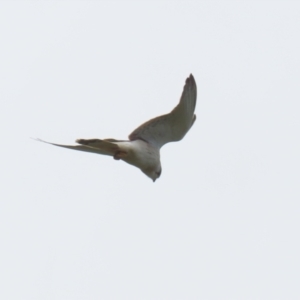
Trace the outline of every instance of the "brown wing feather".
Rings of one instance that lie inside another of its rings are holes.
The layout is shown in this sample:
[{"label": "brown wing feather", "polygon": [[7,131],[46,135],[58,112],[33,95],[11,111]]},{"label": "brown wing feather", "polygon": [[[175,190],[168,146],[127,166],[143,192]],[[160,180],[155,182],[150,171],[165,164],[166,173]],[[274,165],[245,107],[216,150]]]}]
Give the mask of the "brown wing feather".
[{"label": "brown wing feather", "polygon": [[[47,142],[40,139],[35,139],[38,141],[42,142],[56,146],[73,150],[88,152],[98,154],[105,155],[114,156],[115,152],[119,149],[118,145],[106,142],[101,143],[100,140],[94,140],[96,139],[90,140],[78,140],[76,141],[83,143],[79,145],[65,145]],[[89,145],[87,141],[98,141],[94,143],[94,147]]]},{"label": "brown wing feather", "polygon": [[196,118],[194,114],[196,103],[197,94],[197,90],[196,83],[192,74],[187,78],[181,97],[179,104],[168,114],[163,115],[150,120],[141,125],[136,129],[129,135],[129,139],[132,140],[141,139],[150,143],[154,145],[159,148],[168,142],[172,142],[181,140],[189,130],[193,124]]}]

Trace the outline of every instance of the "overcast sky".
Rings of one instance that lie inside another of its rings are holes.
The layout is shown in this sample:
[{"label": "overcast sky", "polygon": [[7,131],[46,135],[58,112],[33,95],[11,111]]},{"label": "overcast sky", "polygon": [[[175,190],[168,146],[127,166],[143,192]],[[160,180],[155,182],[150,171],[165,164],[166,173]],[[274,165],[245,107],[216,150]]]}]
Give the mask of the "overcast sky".
[{"label": "overcast sky", "polygon": [[[171,299],[243,300],[262,299],[300,299],[300,240],[299,144],[300,72],[300,1],[294,1],[64,1],[0,1],[0,123],[1,127],[0,248],[0,298],[29,300],[110,299]],[[109,157],[68,150],[37,142],[29,138],[34,137],[57,143],[73,143],[78,138],[107,138],[126,139],[129,133],[143,122],[155,116],[169,112],[178,102],[186,79],[192,72],[198,86],[197,121],[181,142],[168,144],[161,149],[163,175],[154,183],[138,169]]]}]

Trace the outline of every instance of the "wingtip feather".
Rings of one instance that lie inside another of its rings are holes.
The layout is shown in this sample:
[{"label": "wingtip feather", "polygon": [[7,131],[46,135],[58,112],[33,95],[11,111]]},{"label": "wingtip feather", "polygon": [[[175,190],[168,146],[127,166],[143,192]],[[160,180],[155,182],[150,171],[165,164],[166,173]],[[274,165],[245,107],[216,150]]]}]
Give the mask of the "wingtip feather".
[{"label": "wingtip feather", "polygon": [[193,75],[191,73],[190,75],[186,80],[186,84],[190,83],[194,83],[192,84],[196,85],[196,83]]}]

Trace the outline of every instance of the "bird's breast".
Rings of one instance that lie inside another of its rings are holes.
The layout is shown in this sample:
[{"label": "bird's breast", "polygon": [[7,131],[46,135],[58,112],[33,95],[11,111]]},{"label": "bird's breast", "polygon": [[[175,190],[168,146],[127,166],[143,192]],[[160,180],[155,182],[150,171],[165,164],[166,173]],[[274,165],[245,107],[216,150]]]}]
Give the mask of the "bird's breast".
[{"label": "bird's breast", "polygon": [[159,149],[158,149],[150,144],[145,142],[141,140],[135,140],[133,141],[123,142],[119,144],[118,142],[118,145],[121,150],[127,152],[126,156],[122,158],[124,161],[141,169],[145,169],[152,168],[160,164],[160,154]]}]

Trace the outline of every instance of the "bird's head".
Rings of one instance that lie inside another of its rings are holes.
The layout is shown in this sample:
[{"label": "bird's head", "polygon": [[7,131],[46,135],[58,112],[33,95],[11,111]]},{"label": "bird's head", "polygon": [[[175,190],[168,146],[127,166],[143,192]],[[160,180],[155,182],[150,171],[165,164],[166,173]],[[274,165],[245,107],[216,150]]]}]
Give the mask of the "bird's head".
[{"label": "bird's head", "polygon": [[154,183],[158,177],[159,178],[161,174],[162,170],[160,165],[158,168],[154,169],[150,168],[152,169],[145,169],[141,171],[147,176],[153,180]]}]

